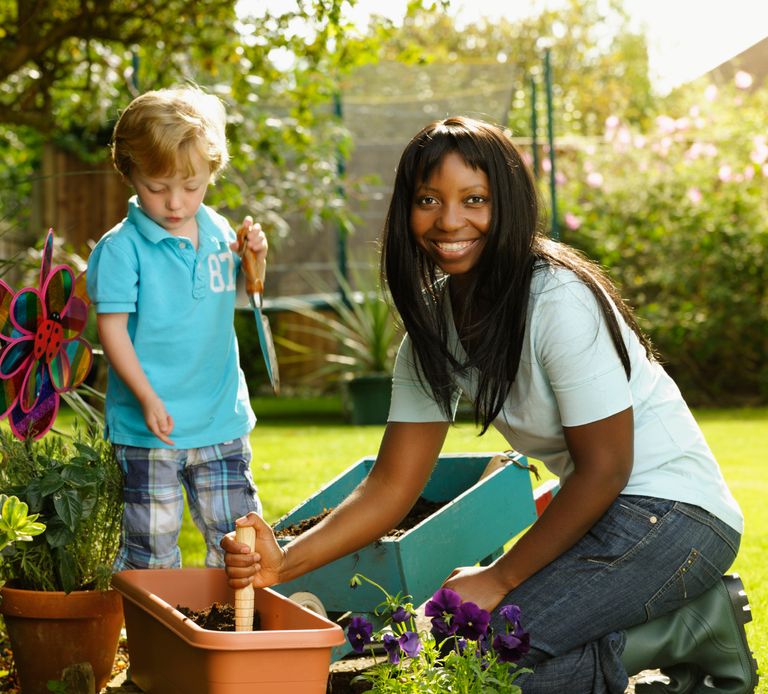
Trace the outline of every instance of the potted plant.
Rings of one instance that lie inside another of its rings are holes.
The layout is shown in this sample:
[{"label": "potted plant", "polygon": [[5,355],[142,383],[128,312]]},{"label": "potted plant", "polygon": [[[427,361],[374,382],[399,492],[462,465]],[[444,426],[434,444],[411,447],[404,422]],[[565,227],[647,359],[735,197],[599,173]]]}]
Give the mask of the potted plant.
[{"label": "potted plant", "polygon": [[97,687],[104,688],[110,676],[123,620],[122,601],[119,593],[110,588],[113,561],[119,544],[122,509],[122,477],[111,446],[95,429],[76,430],[71,438],[50,434],[38,440],[20,440],[4,427],[0,432],[0,490],[16,497],[46,527],[28,541],[5,548],[0,566],[0,612],[4,618],[22,688],[25,694],[47,693],[47,681],[60,679],[63,668],[88,662],[93,669]]},{"label": "potted plant", "polygon": [[[391,380],[395,354],[402,334],[394,317],[393,310],[378,282],[357,273],[354,277],[355,285],[341,276],[337,276],[339,291],[321,293],[318,300],[288,299],[284,302],[290,310],[303,317],[305,322],[286,325],[298,339],[288,339],[284,335],[276,338],[286,352],[285,361],[319,360],[320,366],[309,373],[308,380],[336,380],[341,382],[350,407],[352,424],[380,424],[386,422],[391,395]],[[302,335],[318,338],[325,343],[334,345],[335,349],[318,354],[317,349],[300,342]]]}]

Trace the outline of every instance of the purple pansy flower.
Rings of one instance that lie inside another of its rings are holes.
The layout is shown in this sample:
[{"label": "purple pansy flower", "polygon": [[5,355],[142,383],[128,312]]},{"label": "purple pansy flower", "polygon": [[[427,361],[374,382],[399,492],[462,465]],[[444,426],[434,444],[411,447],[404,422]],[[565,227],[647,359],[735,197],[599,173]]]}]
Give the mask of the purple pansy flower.
[{"label": "purple pansy flower", "polygon": [[497,634],[493,642],[493,647],[496,652],[499,661],[511,663],[515,662],[530,650],[530,635],[526,632],[517,632],[519,633]]},{"label": "purple pansy flower", "polygon": [[457,628],[454,622],[454,617],[461,604],[461,598],[459,594],[452,590],[447,588],[442,588],[435,592],[431,600],[428,601],[425,607],[425,615],[432,618],[432,623],[433,631],[436,635],[445,637],[454,634]]},{"label": "purple pansy flower", "polygon": [[516,630],[520,628],[520,624],[521,610],[519,606],[513,604],[509,604],[502,607],[499,611],[499,613],[506,621],[510,625]]},{"label": "purple pansy flower", "polygon": [[456,611],[454,619],[456,631],[459,635],[471,640],[477,641],[486,633],[490,620],[490,613],[472,602],[463,602]]},{"label": "purple pansy flower", "polygon": [[412,631],[407,631],[401,635],[398,641],[401,648],[409,657],[414,658],[420,651],[422,646],[418,634]]},{"label": "purple pansy flower", "polygon": [[480,655],[485,655],[491,650],[492,646],[491,639],[492,635],[492,631],[489,627],[484,634],[480,636],[480,637],[477,641],[478,650]]},{"label": "purple pansy flower", "polygon": [[400,644],[398,639],[393,635],[389,633],[383,635],[383,646],[388,655],[388,659],[391,664],[398,664],[400,661]]},{"label": "purple pansy flower", "polygon": [[354,651],[358,653],[362,653],[366,645],[371,642],[373,627],[372,623],[363,617],[356,616],[351,618],[347,631],[347,637]]},{"label": "purple pansy flower", "polygon": [[410,612],[403,606],[398,606],[396,610],[392,613],[391,618],[393,622],[398,624],[404,622],[410,618]]}]

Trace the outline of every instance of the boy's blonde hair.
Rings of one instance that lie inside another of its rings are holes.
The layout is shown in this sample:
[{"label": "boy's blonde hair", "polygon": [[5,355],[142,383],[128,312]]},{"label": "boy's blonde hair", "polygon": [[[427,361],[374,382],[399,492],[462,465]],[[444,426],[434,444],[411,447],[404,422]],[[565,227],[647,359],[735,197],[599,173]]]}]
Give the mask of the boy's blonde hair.
[{"label": "boy's blonde hair", "polygon": [[178,174],[190,178],[195,172],[190,158],[194,151],[209,165],[212,180],[227,164],[228,156],[225,130],[226,114],[221,100],[195,87],[150,91],[134,99],[119,117],[113,132],[111,149],[114,166],[123,177],[127,178],[135,166],[145,175],[156,178]]}]

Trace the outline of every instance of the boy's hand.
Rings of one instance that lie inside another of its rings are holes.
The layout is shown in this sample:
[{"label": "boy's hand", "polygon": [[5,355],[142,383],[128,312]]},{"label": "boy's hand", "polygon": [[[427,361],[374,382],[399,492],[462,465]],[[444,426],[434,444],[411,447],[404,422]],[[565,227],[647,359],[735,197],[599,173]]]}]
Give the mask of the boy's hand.
[{"label": "boy's hand", "polygon": [[[246,228],[246,242],[248,246],[257,256],[259,260],[265,259],[268,251],[268,245],[266,236],[259,223],[254,223],[250,216],[246,216],[240,228]],[[230,244],[230,249],[235,252],[242,255],[243,250],[238,240]]]},{"label": "boy's hand", "polygon": [[155,396],[142,403],[142,407],[147,427],[156,437],[168,445],[176,445],[169,437],[174,427],[174,422],[172,417],[168,414],[164,405],[160,398]]}]

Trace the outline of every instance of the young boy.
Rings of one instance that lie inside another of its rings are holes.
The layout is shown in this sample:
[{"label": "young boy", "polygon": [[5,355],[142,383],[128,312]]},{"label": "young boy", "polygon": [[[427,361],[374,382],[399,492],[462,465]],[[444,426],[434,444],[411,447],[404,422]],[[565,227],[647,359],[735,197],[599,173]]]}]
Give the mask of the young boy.
[{"label": "young boy", "polygon": [[[236,279],[240,266],[236,236],[227,220],[202,203],[208,186],[228,162],[224,108],[220,100],[195,88],[152,91],[135,98],[119,118],[113,132],[112,157],[116,169],[137,194],[129,200],[127,217],[103,236],[90,255],[86,288],[96,308],[99,335],[109,366],[106,400],[106,436],[113,442],[124,477],[124,509],[122,541],[114,569],[179,567],[181,562],[178,540],[186,491],[192,518],[206,539],[206,566],[222,566],[221,536],[233,528],[232,520],[250,511],[262,512],[250,467],[249,433],[256,422],[239,360],[234,324]],[[246,216],[246,243],[257,255],[265,256],[268,248],[263,231]]]}]

